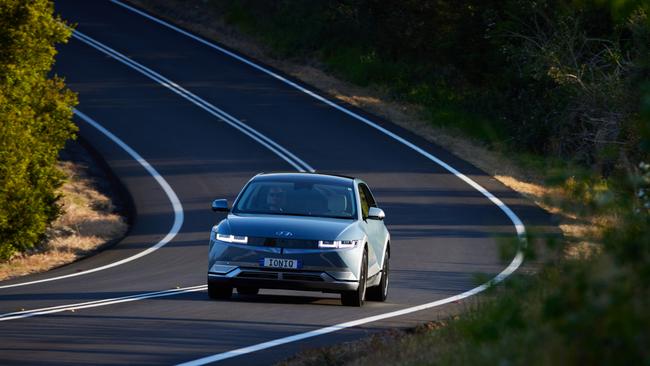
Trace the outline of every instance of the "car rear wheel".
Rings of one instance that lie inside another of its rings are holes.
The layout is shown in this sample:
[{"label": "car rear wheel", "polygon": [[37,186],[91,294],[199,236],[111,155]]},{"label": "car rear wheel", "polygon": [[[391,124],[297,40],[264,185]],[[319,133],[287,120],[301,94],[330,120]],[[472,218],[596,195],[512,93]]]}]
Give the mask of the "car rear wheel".
[{"label": "car rear wheel", "polygon": [[251,287],[237,287],[237,291],[239,294],[246,295],[257,295],[259,292],[259,288]]},{"label": "car rear wheel", "polygon": [[208,294],[210,298],[215,299],[228,299],[232,296],[233,288],[231,287],[208,282]]},{"label": "car rear wheel", "polygon": [[363,305],[366,293],[367,275],[367,251],[364,250],[363,257],[362,257],[358,289],[355,291],[346,291],[341,294],[341,300],[342,304],[346,306],[350,306],[359,307]]},{"label": "car rear wheel", "polygon": [[367,290],[367,299],[370,301],[377,301],[382,302],[386,300],[388,291],[389,262],[389,255],[387,252],[384,257],[384,262],[383,264],[381,277],[379,285],[372,287]]}]

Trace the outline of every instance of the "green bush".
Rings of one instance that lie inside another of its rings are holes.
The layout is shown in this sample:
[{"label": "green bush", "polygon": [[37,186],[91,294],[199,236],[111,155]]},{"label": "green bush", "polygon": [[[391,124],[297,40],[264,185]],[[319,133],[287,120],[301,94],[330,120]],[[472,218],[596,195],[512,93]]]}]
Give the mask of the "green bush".
[{"label": "green bush", "polygon": [[[638,115],[639,75],[649,72],[644,60],[647,56],[647,33],[650,29],[645,8],[639,7],[622,20],[616,21],[608,5],[587,2],[583,5],[559,6],[552,1],[530,2],[523,1],[510,21],[501,23],[492,34],[502,46],[513,71],[507,74],[507,78],[515,83],[523,82],[530,86],[520,88],[518,99],[527,111],[529,118],[524,119],[525,110],[511,109],[512,130],[524,143],[537,146],[539,153],[573,159],[586,165],[594,165],[601,173],[608,175],[623,155],[628,158],[637,153],[636,137],[639,132],[634,123]],[[527,119],[531,123],[516,123]]]},{"label": "green bush", "polygon": [[71,32],[58,17],[54,17],[52,4],[45,0],[0,0],[0,87],[0,260],[5,260],[17,251],[23,251],[33,247],[41,240],[47,226],[59,213],[56,189],[61,185],[63,177],[56,165],[58,154],[68,139],[73,137],[76,128],[71,120],[73,107],[76,103],[76,95],[64,87],[63,79],[48,76],[56,53],[55,44],[67,41]]}]

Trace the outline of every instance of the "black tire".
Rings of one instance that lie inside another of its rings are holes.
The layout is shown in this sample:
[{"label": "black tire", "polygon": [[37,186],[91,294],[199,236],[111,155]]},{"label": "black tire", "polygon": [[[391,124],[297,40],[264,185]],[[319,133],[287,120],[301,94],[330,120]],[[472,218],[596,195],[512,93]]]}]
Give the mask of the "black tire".
[{"label": "black tire", "polygon": [[359,282],[359,288],[355,291],[348,291],[341,293],[341,301],[342,305],[347,306],[361,307],[364,303],[366,293],[367,275],[367,252],[365,249],[364,252],[361,263],[360,275]]},{"label": "black tire", "polygon": [[387,299],[388,289],[389,263],[389,255],[387,252],[384,258],[384,262],[382,268],[381,277],[379,285],[367,289],[366,299],[370,301],[376,301],[383,302]]},{"label": "black tire", "polygon": [[208,282],[208,294],[211,299],[228,299],[232,297],[233,288],[231,287]]},{"label": "black tire", "polygon": [[237,291],[239,294],[246,295],[257,295],[259,292],[259,288],[251,287],[237,287]]}]

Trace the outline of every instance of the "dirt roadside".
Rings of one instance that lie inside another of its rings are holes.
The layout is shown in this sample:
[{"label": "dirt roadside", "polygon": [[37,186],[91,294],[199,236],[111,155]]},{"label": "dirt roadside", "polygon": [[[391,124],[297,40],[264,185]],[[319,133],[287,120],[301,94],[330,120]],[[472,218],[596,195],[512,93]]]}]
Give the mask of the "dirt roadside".
[{"label": "dirt roadside", "polygon": [[60,154],[59,168],[67,177],[65,184],[59,189],[63,213],[48,229],[42,243],[31,251],[17,255],[6,262],[0,264],[0,280],[8,279],[45,271],[68,264],[95,253],[117,242],[127,233],[128,225],[129,199],[121,191],[107,167],[82,143],[71,140]]}]

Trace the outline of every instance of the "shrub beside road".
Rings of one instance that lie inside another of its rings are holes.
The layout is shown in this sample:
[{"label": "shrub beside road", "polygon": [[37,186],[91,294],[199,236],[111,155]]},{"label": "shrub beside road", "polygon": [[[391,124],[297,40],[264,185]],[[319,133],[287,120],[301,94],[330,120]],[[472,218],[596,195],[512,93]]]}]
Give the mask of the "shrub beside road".
[{"label": "shrub beside road", "polygon": [[76,95],[67,89],[62,79],[49,75],[56,52],[55,45],[66,41],[72,32],[53,14],[53,5],[47,0],[26,1],[18,0],[2,0],[0,4],[0,82],[0,260],[6,260],[15,253],[31,249],[43,239],[48,226],[60,213],[58,188],[63,183],[64,175],[57,167],[58,154],[68,139],[73,138],[76,128],[72,121],[72,108],[77,102]]}]

